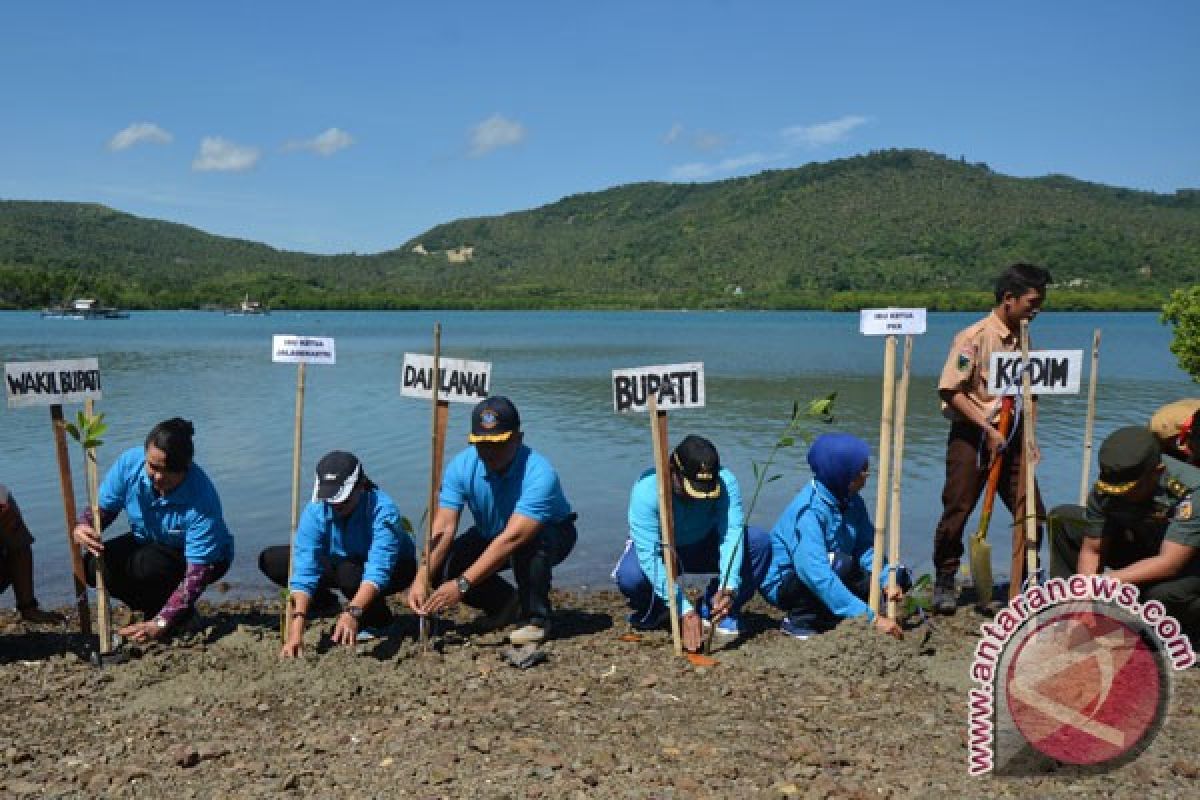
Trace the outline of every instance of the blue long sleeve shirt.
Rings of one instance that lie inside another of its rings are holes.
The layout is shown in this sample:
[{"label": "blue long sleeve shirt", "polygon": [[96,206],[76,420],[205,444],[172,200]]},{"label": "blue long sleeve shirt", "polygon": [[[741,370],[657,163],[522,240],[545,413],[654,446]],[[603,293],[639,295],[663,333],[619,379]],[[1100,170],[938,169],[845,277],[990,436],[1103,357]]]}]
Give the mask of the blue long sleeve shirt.
[{"label": "blue long sleeve shirt", "polygon": [[291,579],[288,588],[312,596],[325,569],[348,559],[364,561],[363,581],[372,583],[380,589],[386,588],[399,558],[415,559],[415,546],[411,537],[402,526],[400,512],[390,497],[380,489],[374,488],[363,492],[353,512],[346,518],[339,517],[326,502],[308,503],[301,516],[295,536]]},{"label": "blue long sleeve shirt", "polygon": [[761,588],[768,600],[778,605],[778,592],[787,578],[794,575],[814,592],[833,614],[843,618],[865,615],[872,621],[875,616],[867,604],[847,588],[830,564],[830,553],[842,553],[852,556],[867,575],[872,572],[874,529],[861,495],[852,495],[843,511],[827,487],[814,479],[793,498],[771,531],[772,557],[770,568]]},{"label": "blue long sleeve shirt", "polygon": [[[719,565],[723,571],[731,556],[735,561],[729,569],[728,588],[736,593],[740,587],[741,564],[745,554],[737,542],[743,534],[744,516],[739,485],[732,472],[722,467],[718,475],[721,488],[719,497],[709,500],[687,499],[671,494],[676,546],[682,547],[702,541],[715,529],[719,546]],[[665,602],[667,597],[667,584],[662,544],[658,499],[658,482],[655,470],[649,469],[641,475],[631,491],[628,515],[630,535],[640,567],[651,583],[655,594]],[[678,582],[675,587],[677,608],[684,614],[693,609]]]},{"label": "blue long sleeve shirt", "polygon": [[158,496],[145,469],[145,449],[139,446],[125,450],[107,473],[99,488],[98,497],[100,508],[114,514],[125,511],[133,534],[138,540],[158,543],[182,552],[188,563],[205,565],[231,561],[234,555],[234,542],[223,518],[221,504],[216,490],[203,469],[193,462],[188,468],[183,481],[165,496]]}]

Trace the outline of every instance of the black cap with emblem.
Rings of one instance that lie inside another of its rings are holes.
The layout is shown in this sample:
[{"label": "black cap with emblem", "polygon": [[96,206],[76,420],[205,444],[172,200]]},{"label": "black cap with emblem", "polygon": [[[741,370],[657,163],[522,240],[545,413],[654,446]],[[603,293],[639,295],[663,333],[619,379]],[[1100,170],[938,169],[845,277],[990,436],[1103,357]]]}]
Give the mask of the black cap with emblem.
[{"label": "black cap with emblem", "polygon": [[1103,494],[1118,496],[1128,493],[1146,473],[1161,463],[1161,451],[1157,439],[1146,427],[1130,426],[1119,429],[1108,436],[1101,445],[1098,457],[1100,474],[1095,486],[1096,490]]}]

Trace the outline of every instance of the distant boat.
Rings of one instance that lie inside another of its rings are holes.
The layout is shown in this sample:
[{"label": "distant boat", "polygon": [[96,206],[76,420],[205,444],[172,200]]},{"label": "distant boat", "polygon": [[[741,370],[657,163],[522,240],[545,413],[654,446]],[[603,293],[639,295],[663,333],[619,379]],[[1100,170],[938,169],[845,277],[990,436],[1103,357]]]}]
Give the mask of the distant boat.
[{"label": "distant boat", "polygon": [[239,316],[253,316],[268,315],[271,313],[260,301],[250,300],[247,294],[237,308],[224,310],[226,315]]},{"label": "distant boat", "polygon": [[84,320],[101,319],[128,319],[130,314],[113,307],[101,307],[96,299],[88,298],[78,298],[69,306],[57,306],[44,309],[41,313],[41,318],[58,319]]}]

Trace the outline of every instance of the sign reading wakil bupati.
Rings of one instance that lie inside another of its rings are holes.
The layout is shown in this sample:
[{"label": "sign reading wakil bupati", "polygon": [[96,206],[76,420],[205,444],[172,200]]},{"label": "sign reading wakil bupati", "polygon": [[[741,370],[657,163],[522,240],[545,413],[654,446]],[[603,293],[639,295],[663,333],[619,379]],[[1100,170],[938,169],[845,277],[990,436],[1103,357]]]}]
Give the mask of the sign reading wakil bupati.
[{"label": "sign reading wakil bupati", "polygon": [[662,365],[612,370],[614,408],[616,412],[647,411],[649,398],[654,395],[659,411],[666,411],[675,409],[704,407],[705,403],[704,372],[703,363],[696,362],[672,365]]},{"label": "sign reading wakil bupati", "polygon": [[926,308],[887,308],[885,309],[864,309],[860,311],[860,333],[864,335],[917,335],[926,333]]},{"label": "sign reading wakil bupati", "polygon": [[[1029,367],[1032,391],[1036,394],[1042,395],[1055,394],[1075,394],[1079,392],[1083,358],[1083,350],[1048,350],[1031,353]],[[1022,356],[1019,351],[1009,352],[992,352],[989,364],[988,391],[994,395],[1011,394],[1020,390],[1023,378]]]},{"label": "sign reading wakil bupati", "polygon": [[10,362],[5,365],[5,382],[9,408],[59,405],[76,402],[82,402],[88,398],[98,399],[102,397],[98,358],[35,362]]},{"label": "sign reading wakil bupati", "polygon": [[273,336],[272,349],[272,362],[289,363],[307,363],[332,365],[336,363],[335,343],[333,337],[319,337],[284,334]]},{"label": "sign reading wakil bupati", "polygon": [[[438,357],[440,381],[438,399],[442,400],[475,404],[489,395],[491,362],[474,361]],[[401,394],[409,397],[431,399],[433,390],[433,357],[429,355],[406,353],[403,362]]]}]

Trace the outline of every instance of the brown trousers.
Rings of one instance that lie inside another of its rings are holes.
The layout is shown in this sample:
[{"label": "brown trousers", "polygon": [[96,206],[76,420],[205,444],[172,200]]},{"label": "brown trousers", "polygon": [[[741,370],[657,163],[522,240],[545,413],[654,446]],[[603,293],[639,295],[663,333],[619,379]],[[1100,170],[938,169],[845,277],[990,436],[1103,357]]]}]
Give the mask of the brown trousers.
[{"label": "brown trousers", "polygon": [[[946,476],[942,495],[943,513],[935,531],[933,557],[934,569],[939,573],[957,571],[964,552],[963,535],[965,526],[986,486],[989,465],[981,429],[971,423],[955,422],[951,427],[947,443]],[[1013,542],[1024,542],[1024,521],[1025,491],[1022,467],[1022,447],[1023,425],[1018,425],[1004,454],[997,494],[1014,518]],[[1040,493],[1035,485],[1039,549],[1045,512]],[[1024,557],[1024,547],[1016,546],[1013,555],[1014,564]]]}]

